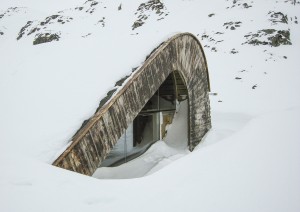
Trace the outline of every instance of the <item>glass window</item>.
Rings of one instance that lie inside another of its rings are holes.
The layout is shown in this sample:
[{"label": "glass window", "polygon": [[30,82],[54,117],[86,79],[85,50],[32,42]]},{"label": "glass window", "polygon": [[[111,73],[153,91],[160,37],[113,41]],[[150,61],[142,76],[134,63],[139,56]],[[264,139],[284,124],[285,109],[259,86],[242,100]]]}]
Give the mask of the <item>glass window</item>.
[{"label": "glass window", "polygon": [[142,110],[143,111],[158,111],[159,109],[159,103],[158,96],[158,92],[156,92],[148,101]]},{"label": "glass window", "polygon": [[137,157],[145,152],[152,144],[160,139],[160,115],[159,111],[154,113],[142,113],[137,116],[132,124],[128,128],[118,141],[104,161],[101,163],[101,167],[117,166]]},{"label": "glass window", "polygon": [[136,118],[134,121],[134,142],[133,146],[142,146],[153,143],[154,142],[160,140],[160,119],[159,112],[154,112],[156,113],[140,113]]},{"label": "glass window", "polygon": [[172,121],[176,107],[176,94],[175,77],[173,73],[171,73],[153,96],[149,100],[130,126],[118,141],[106,159],[102,162],[101,166],[116,166],[126,162],[142,154],[155,142],[165,137],[168,129],[168,125],[172,123]]}]

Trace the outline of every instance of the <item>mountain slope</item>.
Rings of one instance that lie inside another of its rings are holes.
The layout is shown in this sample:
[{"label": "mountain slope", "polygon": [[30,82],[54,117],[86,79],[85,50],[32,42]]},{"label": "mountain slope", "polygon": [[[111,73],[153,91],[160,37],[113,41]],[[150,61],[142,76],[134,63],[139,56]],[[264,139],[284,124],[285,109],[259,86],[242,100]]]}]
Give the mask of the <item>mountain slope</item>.
[{"label": "mountain slope", "polygon": [[[0,179],[0,211],[94,211],[98,210],[119,211],[180,211],[184,210],[223,211],[299,211],[300,207],[299,121],[300,117],[300,81],[298,51],[300,47],[300,32],[298,20],[300,4],[293,1],[247,0],[191,1],[184,0],[146,1],[67,1],[54,3],[49,1],[37,2],[32,0],[22,1],[13,0],[0,3],[0,56],[1,60],[0,81],[0,130],[1,134]],[[68,144],[72,136],[85,120],[94,113],[100,102],[120,78],[130,74],[134,68],[141,65],[148,54],[163,41],[175,33],[187,31],[195,34],[203,45],[208,62],[212,92],[218,95],[211,95],[212,129],[196,150],[147,177],[125,180],[100,180],[63,170],[49,165]]]}]

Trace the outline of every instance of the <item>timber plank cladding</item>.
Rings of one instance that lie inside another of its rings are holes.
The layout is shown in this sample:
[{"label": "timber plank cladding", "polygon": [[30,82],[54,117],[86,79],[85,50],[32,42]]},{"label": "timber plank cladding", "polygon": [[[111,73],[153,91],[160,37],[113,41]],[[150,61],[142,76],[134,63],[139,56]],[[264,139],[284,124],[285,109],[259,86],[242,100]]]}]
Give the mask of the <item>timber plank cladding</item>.
[{"label": "timber plank cladding", "polygon": [[188,101],[189,105],[188,110],[188,146],[191,152],[211,127],[209,95],[210,87],[207,63],[202,46],[196,37],[189,33],[181,33],[170,38],[153,51],[141,67],[136,70],[121,89],[106,102],[88,121],[84,126],[77,131],[68,147],[52,164],[56,166],[83,174],[91,176],[110,152],[118,140],[142,109],[147,102],[154,94],[158,90],[160,86],[173,71],[177,76],[181,77],[181,82],[184,82],[187,92]]}]

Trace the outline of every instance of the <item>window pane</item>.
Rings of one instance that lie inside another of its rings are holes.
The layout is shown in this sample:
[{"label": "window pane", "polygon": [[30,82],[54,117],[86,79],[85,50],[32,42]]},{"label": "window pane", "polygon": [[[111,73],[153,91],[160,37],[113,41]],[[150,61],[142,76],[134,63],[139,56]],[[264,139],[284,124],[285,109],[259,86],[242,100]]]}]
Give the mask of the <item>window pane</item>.
[{"label": "window pane", "polygon": [[128,152],[131,152],[133,149],[133,124],[132,124],[127,128],[126,133],[123,134],[104,161],[101,164],[102,168],[103,167],[111,166],[113,164],[119,163],[123,163],[125,162],[128,155]]},{"label": "window pane", "polygon": [[150,111],[157,111],[159,108],[158,93],[157,91],[150,99],[146,104],[142,110],[143,112]]}]

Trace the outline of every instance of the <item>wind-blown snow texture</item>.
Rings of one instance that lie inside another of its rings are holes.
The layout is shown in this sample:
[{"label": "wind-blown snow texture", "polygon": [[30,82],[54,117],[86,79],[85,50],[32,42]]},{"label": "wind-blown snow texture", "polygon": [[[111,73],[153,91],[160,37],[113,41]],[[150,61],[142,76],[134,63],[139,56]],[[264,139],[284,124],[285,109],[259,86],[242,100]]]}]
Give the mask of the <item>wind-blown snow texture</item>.
[{"label": "wind-blown snow texture", "polygon": [[[1,60],[0,81],[0,150],[0,211],[186,211],[300,211],[300,100],[299,92],[300,88],[299,59],[300,40],[299,17],[300,5],[298,1],[278,0],[233,0],[206,1],[186,0],[164,0],[162,5],[156,1],[111,1],[107,0],[82,2],[78,0],[59,1],[7,0],[0,3],[0,56]],[[146,177],[122,180],[101,180],[81,175],[49,165],[65,147],[82,122],[93,114],[100,101],[119,79],[131,73],[132,68],[140,66],[151,50],[173,34],[186,31],[197,35],[204,48],[208,63],[212,91],[219,94],[211,96],[212,121],[213,127],[203,141],[194,151]]]}]

